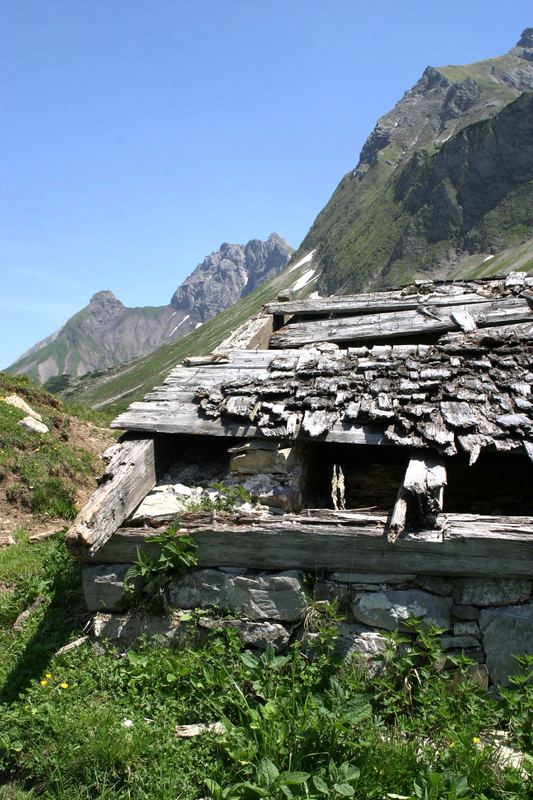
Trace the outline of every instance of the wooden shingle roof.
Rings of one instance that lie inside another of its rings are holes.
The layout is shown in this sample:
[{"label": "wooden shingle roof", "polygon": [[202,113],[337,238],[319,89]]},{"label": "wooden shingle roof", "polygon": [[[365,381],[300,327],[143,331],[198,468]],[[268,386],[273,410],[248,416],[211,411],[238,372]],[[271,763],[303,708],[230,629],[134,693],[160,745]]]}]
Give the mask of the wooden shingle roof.
[{"label": "wooden shingle roof", "polygon": [[137,430],[234,436],[262,436],[278,438],[320,438],[329,441],[428,447],[450,456],[465,450],[473,463],[484,447],[508,450],[524,447],[533,455],[533,280],[517,272],[504,279],[442,284],[423,283],[392,292],[271,304],[265,308],[279,326],[270,339],[271,350],[237,351],[175,368],[163,385],[132,406],[113,423],[115,427]]}]

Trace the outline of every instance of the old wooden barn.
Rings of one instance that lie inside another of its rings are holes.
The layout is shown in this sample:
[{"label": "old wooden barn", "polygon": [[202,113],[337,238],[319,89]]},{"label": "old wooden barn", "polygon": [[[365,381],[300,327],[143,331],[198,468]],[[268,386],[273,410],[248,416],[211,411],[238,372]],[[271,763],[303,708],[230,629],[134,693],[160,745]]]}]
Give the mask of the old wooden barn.
[{"label": "old wooden barn", "polygon": [[[269,640],[280,648],[297,634],[308,603],[335,598],[347,612],[338,636],[344,651],[372,655],[380,646],[380,629],[392,629],[413,615],[443,628],[443,648],[453,653],[464,649],[477,663],[483,681],[503,682],[513,667],[512,653],[533,651],[533,347],[533,279],[520,272],[507,277],[467,282],[421,282],[396,290],[349,296],[300,300],[280,299],[235,332],[214,354],[187,359],[173,370],[164,383],[118,417],[112,426],[126,432],[112,452],[100,485],[67,534],[69,545],[84,563],[84,585],[89,609],[96,611],[95,633],[112,638],[128,637],[148,628],[178,639],[180,610],[198,606],[218,610],[219,623],[238,626],[247,645],[262,646]],[[196,544],[198,564],[184,580],[164,586],[168,613],[156,621],[124,611],[123,579],[139,548],[152,557],[161,546],[150,539],[177,516]],[[243,486],[255,502],[241,502],[229,511],[205,500],[224,493],[224,486]]]}]

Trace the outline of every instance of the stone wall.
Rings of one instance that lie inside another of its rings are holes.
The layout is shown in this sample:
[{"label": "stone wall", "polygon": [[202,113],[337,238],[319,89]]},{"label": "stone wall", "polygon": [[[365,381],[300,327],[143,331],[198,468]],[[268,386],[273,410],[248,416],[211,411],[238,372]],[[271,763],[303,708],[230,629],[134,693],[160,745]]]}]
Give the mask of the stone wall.
[{"label": "stone wall", "polygon": [[121,614],[125,607],[123,581],[128,564],[85,567],[84,586],[89,609],[102,612],[96,616],[95,631],[97,637],[128,641],[143,632],[161,634],[178,641],[184,630],[179,618],[190,609],[204,609],[206,613],[198,623],[204,631],[220,625],[238,628],[246,646],[264,648],[270,641],[278,651],[298,637],[308,643],[313,639],[306,623],[316,604],[334,601],[343,619],[337,626],[337,649],[343,655],[358,653],[371,657],[379,656],[387,644],[382,632],[405,629],[405,621],[413,617],[442,628],[441,643],[444,655],[463,652],[476,663],[476,676],[482,685],[504,684],[518,668],[512,654],[533,653],[533,607],[532,582],[525,579],[446,578],[430,576],[339,572],[317,576],[296,571],[262,572],[225,567],[193,570],[181,581],[169,583],[164,592],[169,615],[149,620],[138,615]]}]

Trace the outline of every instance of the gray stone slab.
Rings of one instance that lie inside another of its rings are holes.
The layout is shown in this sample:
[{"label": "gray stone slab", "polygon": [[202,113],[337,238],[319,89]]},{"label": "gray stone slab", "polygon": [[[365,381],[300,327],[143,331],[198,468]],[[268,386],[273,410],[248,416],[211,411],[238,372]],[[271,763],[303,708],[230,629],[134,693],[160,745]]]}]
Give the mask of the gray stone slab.
[{"label": "gray stone slab", "polygon": [[[98,566],[85,566],[82,571],[82,584],[88,611],[112,611],[123,610],[128,602],[124,589],[124,578],[131,564],[110,564]],[[139,586],[140,580],[135,579],[132,584]]]},{"label": "gray stone slab", "polygon": [[336,601],[339,607],[343,607],[347,605],[349,598],[349,590],[347,585],[325,580],[316,582],[314,592],[315,600],[331,602]]},{"label": "gray stone slab", "polygon": [[187,625],[180,625],[179,615],[160,616],[139,613],[121,614],[98,613],[93,620],[93,632],[95,637],[100,640],[108,640],[113,643],[130,644],[141,636],[153,637],[160,636],[176,644],[186,632]]},{"label": "gray stone slab", "polygon": [[481,641],[474,636],[468,635],[452,636],[445,636],[441,637],[440,641],[442,649],[445,651],[454,649],[455,650],[480,647]]},{"label": "gray stone slab", "polygon": [[484,609],[481,613],[480,624],[486,656],[486,661],[492,683],[505,685],[508,681],[510,675],[519,672],[519,666],[513,656],[523,654],[533,654],[533,602],[522,605],[515,605],[497,608]]},{"label": "gray stone slab", "polygon": [[168,590],[169,606],[177,608],[186,609],[216,607],[223,608],[227,607],[226,587],[229,576],[215,569],[202,569],[191,572],[180,582],[172,581]]},{"label": "gray stone slab", "polygon": [[285,649],[289,642],[290,634],[287,628],[281,624],[268,621],[262,622],[253,622],[249,620],[239,619],[228,619],[200,618],[198,622],[199,627],[209,631],[215,631],[219,629],[231,628],[237,630],[241,636],[243,642],[246,646],[265,650],[269,644],[273,646],[274,650],[279,651]]},{"label": "gray stone slab", "polygon": [[479,637],[480,635],[480,629],[478,623],[475,621],[461,621],[453,623],[453,632],[454,636],[460,636],[469,635]]},{"label": "gray stone slab", "polygon": [[452,613],[455,619],[462,620],[479,620],[480,613],[479,609],[473,606],[461,605],[454,604],[452,609]]},{"label": "gray stone slab", "polygon": [[242,614],[251,619],[267,619],[285,621],[299,621],[302,617],[307,604],[302,583],[302,573],[295,571],[288,571],[275,574],[250,576],[228,576],[226,589],[228,606],[231,610]]},{"label": "gray stone slab", "polygon": [[454,599],[458,604],[479,606],[484,607],[488,606],[509,605],[526,600],[531,596],[532,584],[530,580],[522,579],[478,578],[462,578],[454,580],[453,593]]},{"label": "gray stone slab", "polygon": [[443,578],[436,576],[418,576],[416,582],[421,589],[440,596],[449,596],[452,592],[452,586],[451,582]]},{"label": "gray stone slab", "polygon": [[376,659],[383,655],[389,643],[387,637],[375,631],[364,630],[360,625],[353,625],[342,623],[338,627],[338,635],[335,648],[337,654],[345,658],[349,658],[354,655],[361,656],[368,660]]},{"label": "gray stone slab", "polygon": [[417,618],[426,624],[433,624],[447,631],[451,626],[451,598],[442,598],[423,591],[412,589],[405,590],[391,590],[386,592],[362,593],[357,596],[351,608],[354,618],[368,626],[390,630],[394,630],[409,618]]}]

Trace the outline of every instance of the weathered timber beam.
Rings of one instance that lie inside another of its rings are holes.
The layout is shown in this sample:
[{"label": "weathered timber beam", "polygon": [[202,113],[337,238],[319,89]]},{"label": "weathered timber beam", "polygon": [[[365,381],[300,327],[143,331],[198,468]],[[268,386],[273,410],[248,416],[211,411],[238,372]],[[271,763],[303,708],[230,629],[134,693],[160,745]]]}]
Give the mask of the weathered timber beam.
[{"label": "weathered timber beam", "polygon": [[122,523],[134,510],[156,483],[155,443],[153,438],[143,438],[124,441],[113,456],[101,478],[97,489],[75,519],[66,536],[67,543],[74,553],[83,558],[91,557],[113,534]]},{"label": "weathered timber beam", "polygon": [[[434,309],[421,305],[415,310],[398,311],[387,313],[375,313],[357,317],[340,317],[328,320],[316,320],[289,324],[272,335],[270,342],[273,348],[282,347],[286,348],[297,347],[322,341],[345,342],[392,340],[401,337],[443,333],[460,328],[450,315],[452,308],[444,306]],[[527,321],[533,319],[533,313],[527,300],[520,298],[511,297],[495,301],[487,301],[454,307],[453,311],[466,310],[475,317],[479,328],[508,323]]]},{"label": "weathered timber beam", "polygon": [[403,483],[399,489],[392,512],[388,528],[387,537],[389,543],[394,544],[401,535],[405,529],[407,520],[408,502],[408,494]]},{"label": "weathered timber beam", "polygon": [[415,451],[410,458],[403,481],[398,493],[389,524],[388,537],[389,544],[396,542],[405,529],[410,498],[416,498],[419,521],[434,524],[434,520],[443,509],[443,491],[447,481],[446,470],[442,459],[428,452]]},{"label": "weathered timber beam", "polygon": [[[205,418],[200,416],[197,405],[177,402],[169,403],[162,401],[151,401],[133,405],[111,423],[112,428],[142,431],[149,431],[168,434],[179,433],[227,437],[243,437],[264,438],[265,434],[257,425],[233,422],[226,418]],[[323,432],[319,440],[323,441],[357,444],[391,444],[385,440],[384,432],[376,426],[351,424],[344,422],[336,422],[331,429]],[[301,429],[296,440],[311,440],[311,436]]]},{"label": "weathered timber beam", "polygon": [[405,296],[400,291],[392,293],[381,293],[377,295],[366,295],[349,298],[339,297],[319,298],[288,302],[272,302],[265,305],[264,311],[273,315],[302,315],[319,317],[326,314],[331,315],[353,314],[358,315],[410,310],[414,310],[422,305],[429,307],[453,306],[483,302],[486,298],[481,294],[474,293],[451,295],[433,295],[427,296],[415,294]]},{"label": "weathered timber beam", "polygon": [[[302,569],[315,572],[332,571],[385,572],[445,575],[533,577],[533,518],[511,518],[517,521],[507,523],[504,518],[449,515],[446,535],[431,530],[408,535],[392,545],[386,541],[383,524],[358,528],[332,525],[310,526],[289,524],[284,527],[282,520],[275,526],[234,527],[219,525],[188,531],[198,546],[198,565],[202,567],[228,566],[258,569]],[[148,555],[157,556],[159,545],[149,543],[149,533],[140,529],[122,529],[94,555],[93,563],[128,563],[135,560],[137,547],[147,547]]]}]

